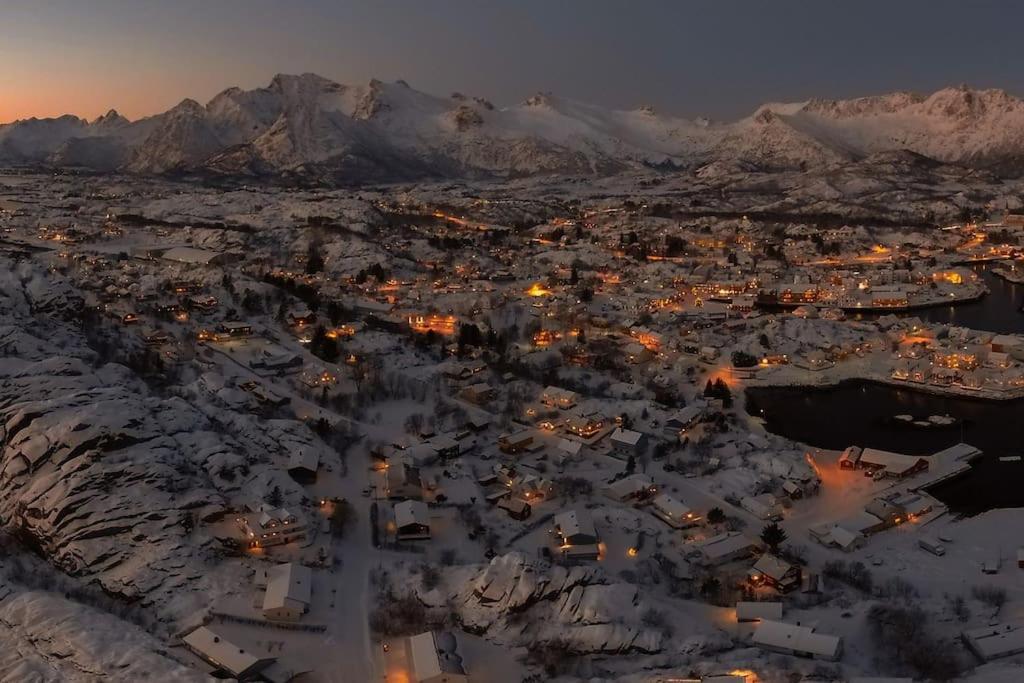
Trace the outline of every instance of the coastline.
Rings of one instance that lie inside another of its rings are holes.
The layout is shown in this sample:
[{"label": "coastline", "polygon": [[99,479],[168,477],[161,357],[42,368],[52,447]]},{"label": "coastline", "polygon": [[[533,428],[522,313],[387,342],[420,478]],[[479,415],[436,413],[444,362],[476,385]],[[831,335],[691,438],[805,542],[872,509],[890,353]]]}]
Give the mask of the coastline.
[{"label": "coastline", "polygon": [[961,297],[938,299],[913,303],[905,306],[851,306],[831,305],[827,302],[814,302],[808,303],[798,302],[790,303],[757,300],[755,304],[757,308],[768,311],[777,310],[791,310],[804,306],[813,306],[817,308],[829,308],[841,310],[845,313],[890,314],[897,314],[920,310],[945,307],[977,302],[984,298],[990,291],[985,287],[975,294]]}]

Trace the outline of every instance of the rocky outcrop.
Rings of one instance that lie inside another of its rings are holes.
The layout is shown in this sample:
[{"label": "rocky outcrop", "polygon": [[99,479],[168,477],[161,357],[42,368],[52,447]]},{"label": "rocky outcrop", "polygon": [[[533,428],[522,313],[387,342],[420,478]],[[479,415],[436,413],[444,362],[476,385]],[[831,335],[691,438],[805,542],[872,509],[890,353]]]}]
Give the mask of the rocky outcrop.
[{"label": "rocky outcrop", "polygon": [[465,567],[452,570],[447,585],[455,588],[446,596],[434,591],[418,596],[429,605],[448,605],[455,609],[465,630],[506,644],[534,646],[553,642],[571,652],[582,654],[613,653],[657,653],[663,648],[663,633],[645,627],[639,618],[646,607],[638,589],[630,584],[610,582],[596,566],[567,567],[540,562],[532,562],[519,552],[495,557],[485,567]]}]

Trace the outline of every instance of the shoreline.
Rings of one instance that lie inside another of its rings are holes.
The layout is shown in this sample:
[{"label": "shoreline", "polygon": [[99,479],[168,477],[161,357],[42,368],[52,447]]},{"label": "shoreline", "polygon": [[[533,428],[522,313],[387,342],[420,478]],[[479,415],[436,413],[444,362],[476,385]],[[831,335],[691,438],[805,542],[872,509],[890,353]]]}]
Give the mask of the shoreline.
[{"label": "shoreline", "polygon": [[755,306],[766,311],[779,310],[791,310],[804,306],[813,306],[817,308],[831,308],[841,310],[845,313],[890,314],[897,314],[915,311],[978,302],[990,293],[987,288],[983,288],[979,293],[968,296],[915,303],[904,306],[853,306],[827,305],[827,302],[793,303],[755,301]]},{"label": "shoreline", "polygon": [[1024,388],[1016,389],[1006,395],[976,392],[969,392],[953,387],[932,385],[888,378],[854,376],[837,378],[824,382],[801,382],[794,378],[788,378],[784,381],[772,382],[766,378],[763,382],[754,378],[757,384],[744,386],[744,393],[751,389],[794,388],[805,388],[827,390],[838,388],[845,384],[853,385],[863,383],[873,384],[893,388],[902,388],[913,392],[941,397],[988,403],[1010,402],[1024,399]]}]

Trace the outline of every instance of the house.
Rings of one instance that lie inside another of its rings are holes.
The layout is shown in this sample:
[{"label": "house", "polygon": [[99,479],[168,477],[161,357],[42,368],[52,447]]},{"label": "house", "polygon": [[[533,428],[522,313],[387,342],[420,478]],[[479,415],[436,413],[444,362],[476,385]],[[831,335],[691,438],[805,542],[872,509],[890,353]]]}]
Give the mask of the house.
[{"label": "house", "polygon": [[748,582],[754,585],[765,585],[773,588],[781,592],[788,592],[794,590],[800,586],[802,579],[802,572],[800,567],[787,562],[770,553],[763,554],[748,572]]},{"label": "house", "polygon": [[740,500],[740,506],[760,520],[768,520],[780,517],[780,507],[774,496],[767,493],[754,496],[745,497]]},{"label": "house", "polygon": [[581,442],[559,437],[553,449],[553,456],[556,461],[575,461],[579,460],[583,445]]},{"label": "house", "polygon": [[668,494],[656,495],[652,502],[651,510],[654,515],[676,529],[681,529],[694,526],[702,522],[702,517],[697,514],[684,504]]},{"label": "house", "polygon": [[903,507],[885,498],[878,497],[871,500],[865,507],[866,512],[878,518],[888,526],[895,526],[907,520],[907,514]]},{"label": "house", "polygon": [[303,308],[295,310],[289,311],[287,319],[288,324],[294,327],[300,327],[313,324],[315,323],[317,319],[316,314],[311,311],[307,308]]},{"label": "house", "polygon": [[865,536],[858,531],[852,531],[844,527],[837,525],[822,524],[810,528],[809,533],[813,539],[825,546],[837,548],[845,552],[849,552],[863,546],[865,542]]},{"label": "house", "polygon": [[267,572],[266,590],[262,606],[262,613],[267,620],[297,622],[309,609],[311,603],[312,569],[293,562],[272,567]]},{"label": "house", "polygon": [[459,393],[459,397],[477,405],[482,405],[493,399],[495,394],[494,388],[484,382],[479,382],[464,387]]},{"label": "house", "polygon": [[197,296],[189,297],[187,301],[188,308],[208,313],[216,310],[219,304],[218,300],[209,294],[204,296]]},{"label": "house", "polygon": [[406,658],[409,666],[410,680],[414,683],[468,683],[469,679],[458,651],[457,641],[454,635],[448,632],[425,632],[408,638],[406,645]]},{"label": "house", "polygon": [[779,602],[764,601],[748,602],[736,602],[735,609],[737,622],[758,622],[764,620],[781,620],[783,615],[783,604]]},{"label": "house", "polygon": [[852,470],[857,469],[862,452],[862,448],[855,446],[850,446],[843,451],[839,461],[839,465],[840,469],[847,469]]},{"label": "house", "polygon": [[550,480],[531,474],[517,475],[511,480],[510,484],[513,493],[522,497],[527,501],[534,500],[545,499],[549,497],[553,490],[553,486]]},{"label": "house", "polygon": [[169,335],[165,332],[161,330],[153,328],[147,328],[142,331],[142,336],[144,343],[148,346],[159,346],[168,342],[170,339]]},{"label": "house", "polygon": [[594,523],[589,511],[582,509],[567,511],[554,516],[554,532],[558,541],[558,550],[566,559],[587,560],[593,560],[599,557],[598,537]]},{"label": "house", "polygon": [[681,437],[690,429],[702,419],[705,413],[705,406],[701,404],[693,404],[685,407],[672,416],[667,419],[663,428],[666,435]]},{"label": "house", "polygon": [[[885,521],[866,511],[863,511],[838,521],[835,526],[846,530],[854,534],[861,534],[865,536],[885,530],[891,526],[890,522]],[[835,530],[833,530],[831,535],[835,536]]]},{"label": "house", "polygon": [[395,504],[394,509],[396,536],[397,540],[427,540],[431,538],[429,518],[429,511],[427,505],[420,501],[408,500]]},{"label": "house", "polygon": [[583,439],[589,439],[597,435],[604,427],[605,420],[603,415],[595,411],[589,411],[585,412],[576,410],[566,416],[565,425],[565,429],[569,432]]},{"label": "house", "polygon": [[962,632],[962,639],[966,646],[983,662],[1018,654],[1024,652],[1024,624],[1016,623],[991,625]]},{"label": "house", "polygon": [[456,457],[460,455],[461,447],[459,441],[454,438],[449,434],[438,434],[427,439],[425,443],[429,445],[440,459],[444,459]]},{"label": "house", "polygon": [[548,406],[561,409],[569,409],[576,405],[578,399],[578,395],[572,391],[553,386],[546,386],[542,392],[540,399],[541,403]]},{"label": "house", "polygon": [[405,500],[423,500],[423,486],[419,468],[401,460],[397,459],[388,463],[385,476],[386,495],[389,499],[398,501]]},{"label": "house", "polygon": [[751,642],[762,649],[799,657],[832,661],[838,660],[842,652],[842,637],[816,633],[813,628],[779,621],[766,619],[761,621],[754,633]]},{"label": "house", "polygon": [[696,544],[698,559],[701,563],[707,566],[716,566],[749,557],[761,547],[759,542],[739,532],[727,532],[704,540]]},{"label": "house", "polygon": [[612,454],[624,458],[640,455],[646,446],[646,438],[642,433],[628,429],[616,428],[612,434],[610,440],[612,448]]},{"label": "house", "polygon": [[219,323],[215,329],[213,337],[215,341],[226,341],[230,339],[239,339],[251,337],[253,333],[252,325],[246,322],[234,321]]},{"label": "house", "polygon": [[522,521],[528,518],[532,513],[532,509],[529,503],[521,498],[505,495],[498,502],[497,507],[506,511],[511,518]]},{"label": "house", "polygon": [[256,511],[242,516],[235,520],[252,547],[265,547],[284,544],[306,538],[308,528],[305,521],[285,508],[276,508],[263,503]]},{"label": "house", "polygon": [[498,441],[499,449],[503,452],[509,454],[515,454],[525,450],[533,443],[533,435],[532,430],[524,429],[513,433],[508,433],[500,435]]},{"label": "house", "polygon": [[906,455],[870,448],[863,448],[857,464],[860,469],[868,469],[873,471],[884,470],[886,477],[904,478],[928,469],[928,459],[923,457]]},{"label": "house", "polygon": [[188,649],[215,668],[215,674],[220,674],[242,681],[252,680],[258,677],[262,671],[275,662],[275,658],[258,656],[248,651],[207,627],[201,626],[185,636],[182,641]]},{"label": "house", "polygon": [[302,447],[292,451],[289,457],[288,471],[291,476],[297,480],[302,480],[306,481],[315,479],[318,471],[320,459],[320,454],[318,449],[309,447]]},{"label": "house", "polygon": [[657,489],[653,481],[647,474],[636,473],[613,482],[605,487],[605,495],[613,500],[621,502],[638,502],[646,500],[657,493]]}]

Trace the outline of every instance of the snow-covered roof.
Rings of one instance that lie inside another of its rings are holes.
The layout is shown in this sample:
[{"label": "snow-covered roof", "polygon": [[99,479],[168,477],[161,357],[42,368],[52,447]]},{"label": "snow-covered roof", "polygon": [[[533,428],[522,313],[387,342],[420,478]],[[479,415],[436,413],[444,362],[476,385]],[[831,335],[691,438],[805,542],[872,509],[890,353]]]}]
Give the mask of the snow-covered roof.
[{"label": "snow-covered roof", "polygon": [[409,637],[408,644],[408,656],[412,671],[414,681],[445,680],[435,678],[444,674],[465,675],[462,660],[457,651],[457,643],[454,636],[450,633],[427,632]]},{"label": "snow-covered roof", "polygon": [[263,662],[274,661],[271,657],[259,658],[210,629],[204,626],[193,631],[183,638],[183,642],[192,650],[208,661],[223,669],[232,675],[238,677],[255,669]]},{"label": "snow-covered roof", "polygon": [[570,538],[577,535],[582,535],[596,538],[596,529],[594,525],[593,520],[589,512],[585,510],[571,510],[554,516],[554,523],[558,528],[563,537]]},{"label": "snow-covered roof", "polygon": [[782,580],[793,566],[768,552],[758,559],[752,568],[756,571],[775,580]]},{"label": "snow-covered roof", "polygon": [[320,458],[318,449],[308,447],[302,447],[293,450],[289,458],[289,469],[303,469],[314,472],[318,469]]},{"label": "snow-covered roof", "polygon": [[396,504],[394,508],[396,525],[399,529],[413,524],[425,526],[429,526],[429,511],[427,505],[421,501],[408,500]]},{"label": "snow-covered roof", "polygon": [[275,566],[267,571],[267,585],[263,605],[263,610],[270,610],[289,606],[289,602],[296,602],[303,606],[310,604],[311,598],[312,570],[295,562]]},{"label": "snow-covered roof", "polygon": [[652,504],[657,510],[670,517],[682,519],[692,510],[682,502],[667,494],[661,494],[653,499]]},{"label": "snow-covered roof", "polygon": [[962,632],[964,639],[973,651],[985,661],[1024,652],[1024,625],[1017,623],[991,625]]},{"label": "snow-covered roof", "polygon": [[612,483],[607,486],[607,490],[613,497],[621,499],[635,495],[643,492],[650,491],[654,485],[653,480],[648,475],[640,473],[635,473]]},{"label": "snow-covered roof", "polygon": [[757,541],[741,533],[733,532],[720,534],[705,540],[699,544],[700,552],[710,560],[728,556],[741,551],[758,547]]},{"label": "snow-covered roof", "polygon": [[894,474],[901,474],[917,466],[922,459],[920,456],[912,456],[871,448],[865,448],[862,452],[859,462],[862,465],[881,467]]},{"label": "snow-covered roof", "polygon": [[776,650],[831,659],[837,658],[841,651],[842,640],[840,637],[817,633],[812,628],[773,620],[762,620],[753,635],[752,642],[756,645]]},{"label": "snow-covered roof", "polygon": [[616,443],[629,446],[635,446],[639,443],[643,436],[640,432],[621,428],[617,428],[611,436],[611,440]]},{"label": "snow-covered roof", "polygon": [[[863,534],[868,532],[879,526],[882,522],[878,517],[866,511],[862,511],[837,522],[836,528],[844,529],[849,532]],[[831,533],[835,539],[835,527]]]}]

